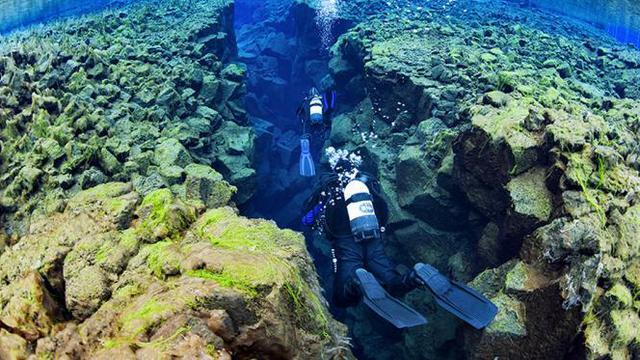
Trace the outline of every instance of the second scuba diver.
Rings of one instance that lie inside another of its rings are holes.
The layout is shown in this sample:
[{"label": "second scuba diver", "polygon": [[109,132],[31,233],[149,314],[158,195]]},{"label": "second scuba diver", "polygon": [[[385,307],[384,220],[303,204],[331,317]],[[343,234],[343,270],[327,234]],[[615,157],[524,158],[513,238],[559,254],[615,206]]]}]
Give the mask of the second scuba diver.
[{"label": "second scuba diver", "polygon": [[380,316],[399,328],[405,328],[426,324],[427,320],[422,315],[394,297],[401,296],[419,286],[424,286],[429,289],[441,307],[478,329],[485,328],[497,314],[497,307],[480,293],[464,284],[449,280],[430,265],[419,263],[411,270],[403,274],[396,271],[395,265],[384,252],[383,237],[389,209],[381,196],[378,182],[371,175],[357,170],[348,159],[342,159],[335,164],[331,173],[323,175],[306,204],[306,213],[302,220],[305,226],[319,226],[332,244],[334,280],[334,292],[333,301],[337,307],[355,306],[360,300]]},{"label": "second scuba diver", "polygon": [[296,116],[301,123],[302,127],[300,166],[300,175],[304,177],[312,177],[316,175],[316,171],[312,154],[312,148],[322,148],[322,145],[326,139],[324,134],[331,126],[331,113],[336,104],[336,91],[330,91],[322,95],[314,86],[302,101],[296,112]]}]

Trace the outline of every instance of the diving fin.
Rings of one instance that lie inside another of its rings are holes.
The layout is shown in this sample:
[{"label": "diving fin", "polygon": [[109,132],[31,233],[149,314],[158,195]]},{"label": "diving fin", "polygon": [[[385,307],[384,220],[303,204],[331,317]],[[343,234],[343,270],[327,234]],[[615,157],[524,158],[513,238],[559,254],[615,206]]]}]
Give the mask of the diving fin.
[{"label": "diving fin", "polygon": [[316,175],[315,167],[312,156],[310,152],[310,140],[306,137],[302,137],[300,143],[301,147],[300,164],[299,163],[300,169],[300,175],[304,177],[312,177]]},{"label": "diving fin", "polygon": [[407,328],[426,324],[427,320],[419,313],[405,304],[389,295],[378,282],[372,274],[363,269],[356,269],[356,275],[363,297],[363,302],[372,310],[377,314],[398,328]]},{"label": "diving fin", "polygon": [[438,304],[449,312],[468,323],[477,329],[481,329],[489,325],[497,314],[498,307],[477,291],[464,284],[455,281],[451,281],[443,275],[439,273],[437,269],[430,265],[419,263],[414,266],[417,275],[422,281],[432,292],[435,297]]}]

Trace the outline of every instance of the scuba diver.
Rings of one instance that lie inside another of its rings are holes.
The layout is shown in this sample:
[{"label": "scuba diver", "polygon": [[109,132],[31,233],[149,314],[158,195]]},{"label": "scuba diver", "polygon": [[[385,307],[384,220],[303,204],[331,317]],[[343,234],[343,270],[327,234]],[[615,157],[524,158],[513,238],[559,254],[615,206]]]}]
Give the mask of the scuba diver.
[{"label": "scuba diver", "polygon": [[425,324],[427,320],[419,313],[396,298],[420,286],[424,286],[429,289],[440,306],[477,329],[481,329],[489,325],[497,313],[497,307],[480,293],[464,284],[450,280],[428,264],[417,263],[412,270],[400,275],[391,259],[385,254],[383,240],[388,213],[387,205],[381,196],[379,184],[375,178],[354,168],[351,161],[342,158],[335,166],[333,172],[320,176],[320,182],[305,205],[307,211],[302,220],[303,225],[320,227],[332,244],[334,283],[333,301],[337,307],[355,306],[360,300],[377,314],[398,328],[407,328]]},{"label": "scuba diver", "polygon": [[302,135],[300,144],[301,148],[300,163],[300,175],[304,177],[312,177],[316,175],[314,162],[311,151],[313,139],[314,145],[319,142],[321,147],[325,139],[324,133],[331,127],[331,112],[335,108],[336,100],[336,91],[331,91],[323,95],[314,87],[313,87],[302,101],[296,112],[297,117],[302,125]]}]

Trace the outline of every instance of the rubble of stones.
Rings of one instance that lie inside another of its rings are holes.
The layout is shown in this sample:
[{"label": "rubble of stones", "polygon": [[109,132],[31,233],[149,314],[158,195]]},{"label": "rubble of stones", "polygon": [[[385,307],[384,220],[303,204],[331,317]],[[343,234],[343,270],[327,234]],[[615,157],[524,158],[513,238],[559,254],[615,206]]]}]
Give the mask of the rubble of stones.
[{"label": "rubble of stones", "polygon": [[253,132],[247,125],[243,104],[245,68],[229,62],[236,52],[233,28],[233,5],[227,1],[192,2],[170,1],[154,11],[153,6],[118,10],[16,33],[2,40],[0,47],[0,206],[3,228],[12,240],[28,229],[29,217],[35,212],[47,214],[64,208],[64,200],[80,190],[110,181],[130,181],[143,196],[154,189],[181,186],[188,175],[187,166],[196,163],[212,166],[240,189],[236,202],[246,202],[255,190],[255,172],[253,168]]}]

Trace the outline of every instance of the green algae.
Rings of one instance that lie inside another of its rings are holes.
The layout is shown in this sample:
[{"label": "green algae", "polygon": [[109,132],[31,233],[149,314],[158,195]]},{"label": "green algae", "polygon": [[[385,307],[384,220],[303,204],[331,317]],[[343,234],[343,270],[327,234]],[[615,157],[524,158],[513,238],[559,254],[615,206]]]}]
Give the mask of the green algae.
[{"label": "green algae", "polygon": [[152,298],[136,308],[136,310],[132,312],[125,312],[125,313],[121,320],[122,333],[126,335],[124,338],[114,340],[117,342],[122,341],[129,342],[133,342],[139,335],[143,334],[151,328],[161,322],[164,318],[172,313],[176,310],[176,306],[171,304],[171,303]]},{"label": "green algae", "polygon": [[265,273],[258,269],[242,268],[237,267],[232,269],[216,272],[204,269],[188,271],[184,275],[213,281],[223,287],[235,289],[240,291],[252,297],[257,297],[259,293],[256,287],[256,280],[270,280],[273,278],[273,274]]},{"label": "green algae", "polygon": [[526,316],[524,310],[524,305],[516,299],[502,293],[500,293],[490,300],[497,306],[499,310],[493,322],[487,327],[486,332],[491,333],[506,334],[517,337],[526,336],[527,332],[525,324],[526,322]]},{"label": "green algae", "polygon": [[146,261],[147,266],[156,277],[163,278],[170,275],[177,275],[180,271],[180,262],[182,258],[178,251],[178,247],[173,243],[169,241],[161,241],[154,244],[148,245],[141,250],[148,253]]},{"label": "green algae", "polygon": [[515,290],[525,290],[528,277],[528,270],[526,264],[520,261],[516,263],[514,267],[506,274],[505,283],[505,288]]},{"label": "green algae", "polygon": [[544,169],[540,168],[536,168],[514,178],[507,184],[507,188],[510,194],[516,212],[528,216],[532,216],[539,221],[545,221],[549,220],[552,210],[552,195],[546,187],[545,182],[546,175]]},{"label": "green algae", "polygon": [[612,310],[610,314],[613,333],[613,345],[617,347],[623,347],[628,345],[638,337],[638,332],[640,328],[640,319],[636,311],[630,310]]},{"label": "green algae", "polygon": [[175,197],[169,189],[159,189],[148,194],[143,200],[139,209],[143,214],[143,218],[136,228],[137,235],[145,239],[152,241],[159,238],[174,238],[180,235],[195,219],[195,211],[190,207],[175,198]]},{"label": "green algae", "polygon": [[284,249],[286,253],[287,247],[303,247],[304,243],[298,234],[290,230],[281,230],[274,223],[267,221],[254,221],[247,219],[238,217],[230,207],[208,210],[196,223],[194,231],[198,236],[211,242],[214,246],[232,250],[245,250],[269,253],[275,252],[277,255],[279,249]]},{"label": "green algae", "polygon": [[630,290],[622,284],[617,283],[611,287],[605,294],[605,298],[607,298],[614,303],[614,304],[623,308],[628,308],[632,306],[633,301],[633,297]]}]

